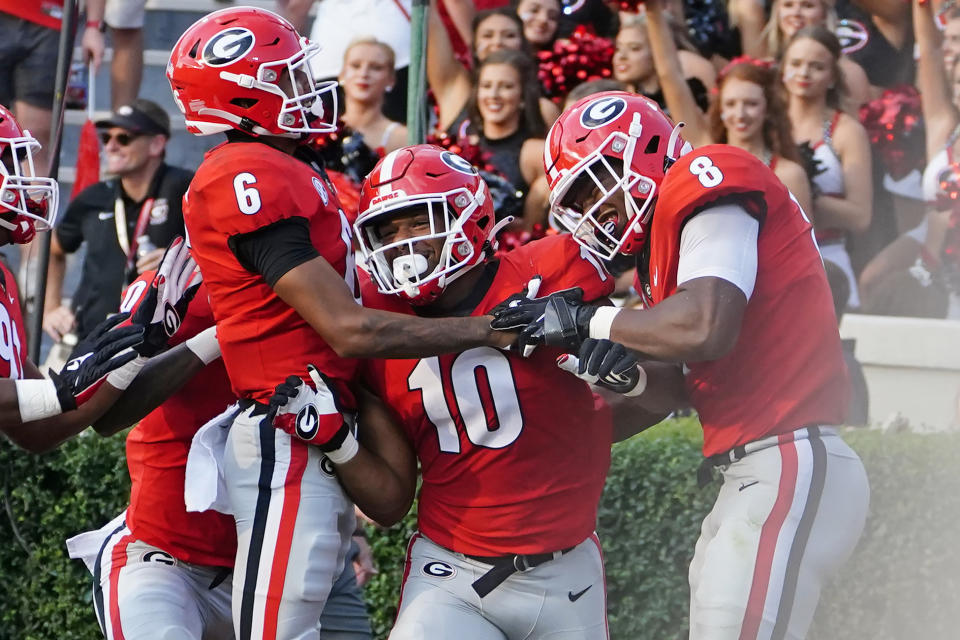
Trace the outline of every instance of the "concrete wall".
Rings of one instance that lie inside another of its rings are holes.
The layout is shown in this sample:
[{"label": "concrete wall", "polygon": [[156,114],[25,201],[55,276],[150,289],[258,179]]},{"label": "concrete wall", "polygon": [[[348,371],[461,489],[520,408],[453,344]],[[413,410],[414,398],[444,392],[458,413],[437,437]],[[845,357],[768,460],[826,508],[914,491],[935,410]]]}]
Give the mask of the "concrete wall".
[{"label": "concrete wall", "polygon": [[885,422],[898,412],[915,427],[938,429],[960,428],[958,417],[958,394],[960,390],[960,322],[955,321],[846,314],[840,328],[842,338],[856,338],[855,354],[863,366],[869,392],[869,414],[871,423]]}]

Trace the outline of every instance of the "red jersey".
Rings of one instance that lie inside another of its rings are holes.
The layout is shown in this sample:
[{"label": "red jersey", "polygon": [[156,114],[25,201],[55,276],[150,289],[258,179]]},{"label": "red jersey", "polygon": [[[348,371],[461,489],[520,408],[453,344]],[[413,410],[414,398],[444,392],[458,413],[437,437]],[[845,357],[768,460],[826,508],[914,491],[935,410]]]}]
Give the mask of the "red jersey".
[{"label": "red jersey", "polygon": [[207,152],[184,198],[183,212],[192,252],[203,274],[217,326],[223,360],[237,397],[266,401],[276,386],[291,375],[307,376],[306,367],[312,363],[331,378],[346,381],[352,378],[357,362],[339,357],[310,325],[274,292],[262,276],[243,267],[228,245],[234,235],[250,233],[284,219],[297,217],[307,219],[313,246],[347,282],[351,289],[357,292],[351,229],[329,185],[307,164],[268,145],[257,143],[225,143]]},{"label": "red jersey", "polygon": [[[222,361],[218,358],[202,369],[177,392],[139,422],[126,437],[126,456],[132,487],[126,522],[136,538],[164,550],[180,560],[203,565],[233,567],[236,549],[236,532],[233,518],[215,511],[187,512],[184,500],[184,481],[187,457],[193,436],[199,428],[222,411],[235,400]],[[180,329],[170,342],[179,343],[214,325],[205,285],[201,285],[187,312]],[[150,270],[128,287],[120,311],[133,310],[139,303],[156,273]]]},{"label": "red jersey", "polygon": [[[597,505],[609,465],[613,421],[608,407],[595,397],[586,383],[556,367],[558,350],[540,346],[528,360],[510,352],[482,346],[451,355],[418,359],[365,361],[367,383],[384,400],[414,446],[421,464],[422,482],[418,512],[420,530],[438,544],[461,553],[486,556],[555,551],[578,544],[595,530]],[[588,300],[608,295],[613,290],[613,278],[568,235],[543,238],[503,256],[491,285],[471,315],[483,315],[503,299],[521,289],[536,274],[542,275],[541,295],[576,286],[582,287]],[[370,282],[364,284],[364,301],[368,306],[411,314],[412,310],[397,297],[380,294]]]},{"label": "red jersey", "polygon": [[686,221],[704,207],[719,201],[736,201],[759,220],[757,280],[744,316],[738,340],[731,352],[716,361],[687,363],[686,387],[692,404],[699,414],[704,430],[704,454],[709,456],[757,439],[815,424],[842,424],[848,397],[848,384],[831,294],[809,220],[774,173],[750,153],[727,145],[708,145],[682,156],[664,177],[650,232],[649,284],[654,305],[675,292],[681,232]]},{"label": "red jersey", "polygon": [[63,13],[63,0],[0,0],[0,12],[56,30],[60,29]]},{"label": "red jersey", "polygon": [[27,359],[26,349],[28,345],[21,313],[15,277],[4,264],[0,261],[0,376],[7,379],[24,379],[24,364]]}]

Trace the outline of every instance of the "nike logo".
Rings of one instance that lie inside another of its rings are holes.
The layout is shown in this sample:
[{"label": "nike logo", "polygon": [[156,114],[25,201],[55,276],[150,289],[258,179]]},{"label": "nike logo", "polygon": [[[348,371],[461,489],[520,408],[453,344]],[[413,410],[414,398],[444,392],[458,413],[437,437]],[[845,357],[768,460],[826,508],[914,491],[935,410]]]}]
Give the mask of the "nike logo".
[{"label": "nike logo", "polygon": [[592,584],[582,590],[576,593],[568,592],[568,597],[571,602],[575,602],[589,590],[592,586]]},{"label": "nike logo", "polygon": [[114,217],[114,212],[99,212],[98,216],[99,220],[106,220]]},{"label": "nike logo", "polygon": [[747,488],[751,486],[755,485],[759,483],[759,481],[752,481],[754,482],[746,483],[741,483],[740,488],[739,486],[739,491],[742,491]]}]

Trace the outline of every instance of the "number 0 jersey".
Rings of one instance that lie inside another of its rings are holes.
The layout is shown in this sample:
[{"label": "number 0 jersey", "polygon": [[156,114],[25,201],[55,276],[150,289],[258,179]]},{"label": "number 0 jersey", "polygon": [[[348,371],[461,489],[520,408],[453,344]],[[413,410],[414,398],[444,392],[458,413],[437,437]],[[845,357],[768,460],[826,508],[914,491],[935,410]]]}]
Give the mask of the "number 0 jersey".
[{"label": "number 0 jersey", "polygon": [[708,205],[732,202],[742,206],[759,221],[757,282],[745,312],[738,340],[732,351],[719,360],[687,364],[686,384],[692,405],[698,411],[704,430],[704,454],[709,456],[759,438],[792,431],[807,425],[843,423],[848,395],[848,384],[831,294],[809,221],[776,175],[751,153],[726,145],[709,145],[685,154],[666,173],[650,230],[649,283],[654,305],[675,293],[681,234],[686,220]]},{"label": "number 0 jersey", "polygon": [[357,362],[337,356],[325,341],[294,309],[280,299],[262,276],[245,268],[230,249],[231,238],[258,230],[285,219],[303,217],[309,224],[311,241],[318,252],[347,282],[352,291],[357,289],[350,227],[327,183],[309,165],[264,143],[226,143],[208,151],[184,198],[184,215],[193,255],[203,273],[217,325],[223,360],[237,397],[267,400],[276,386],[292,374],[306,376],[306,366],[311,363],[333,379],[351,380]]},{"label": "number 0 jersey", "polygon": [[[487,556],[554,551],[570,547],[586,539],[595,529],[597,505],[609,465],[612,425],[610,410],[580,379],[556,367],[557,350],[540,346],[529,359],[513,353],[483,346],[452,355],[419,359],[366,361],[362,367],[368,384],[386,403],[416,449],[423,476],[418,513],[420,530],[436,543],[459,553]],[[568,235],[541,239],[503,256],[490,287],[471,315],[483,315],[500,301],[523,288],[534,274],[543,276],[540,295],[576,286],[582,287],[587,301],[608,295],[613,289],[613,278]],[[368,306],[411,314],[412,310],[397,297],[380,295],[371,281],[364,284],[364,302]]]},{"label": "number 0 jersey", "polygon": [[[236,533],[233,518],[215,511],[187,512],[184,500],[184,486],[186,463],[193,436],[200,427],[224,410],[234,399],[222,360],[217,359],[203,368],[157,408],[141,420],[126,436],[126,458],[132,486],[126,524],[137,539],[164,550],[180,560],[210,566],[233,566],[236,549]],[[205,284],[201,284],[187,311],[180,328],[170,342],[179,343],[214,325]],[[133,312],[142,300],[155,274],[148,270],[127,288],[120,310]]]}]

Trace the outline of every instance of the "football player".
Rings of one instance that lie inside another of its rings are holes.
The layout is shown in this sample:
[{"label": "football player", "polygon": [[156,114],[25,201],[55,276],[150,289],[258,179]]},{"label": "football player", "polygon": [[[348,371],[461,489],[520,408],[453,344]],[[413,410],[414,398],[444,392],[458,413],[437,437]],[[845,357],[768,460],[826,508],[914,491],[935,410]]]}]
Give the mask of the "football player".
[{"label": "football player", "polygon": [[[594,531],[598,502],[608,467],[613,431],[610,408],[582,381],[558,369],[557,360],[569,357],[557,349],[541,348],[526,359],[519,353],[484,346],[438,357],[365,360],[362,378],[390,409],[420,461],[422,485],[418,510],[419,531],[410,542],[398,617],[390,637],[394,640],[459,637],[467,639],[606,638],[606,596],[600,546]],[[432,145],[419,145],[390,152],[364,180],[355,231],[366,267],[372,277],[363,287],[364,305],[424,317],[483,317],[512,292],[534,279],[542,294],[575,288],[588,300],[603,299],[613,290],[613,280],[599,260],[567,235],[544,238],[493,260],[493,234],[483,231],[494,214],[488,188],[474,167],[457,155]],[[605,383],[631,395],[643,390],[636,360],[608,342],[595,351],[610,371]],[[347,489],[366,512],[367,500],[353,491],[366,475],[357,459],[335,466]],[[303,402],[280,407],[278,417],[305,410]],[[345,429],[340,441],[353,439]]]},{"label": "football player", "polygon": [[[144,356],[155,355],[163,347],[167,336],[155,313],[158,303],[171,302],[184,308],[192,296],[166,282],[153,284],[154,295],[135,325],[117,326],[127,318],[122,315],[106,320],[75,348],[70,360],[60,372],[45,378],[26,355],[27,343],[14,276],[0,261],[0,422],[0,430],[18,446],[36,453],[48,451],[83,430],[116,400],[146,361]],[[55,179],[36,176],[33,158],[40,144],[17,123],[10,111],[0,105],[0,245],[29,243],[37,232],[51,229],[55,221],[59,191]],[[179,253],[175,251],[165,256],[166,275],[170,277]],[[175,266],[191,272],[195,264],[184,260]],[[162,287],[163,299],[157,298],[158,286]]]},{"label": "football player", "polygon": [[870,493],[861,460],[836,433],[846,411],[848,384],[827,281],[809,221],[785,187],[764,164],[749,153],[723,144],[690,150],[676,128],[654,103],[639,95],[611,92],[588,97],[572,105],[556,122],[546,140],[544,159],[550,184],[553,215],[590,254],[607,261],[620,254],[637,256],[638,289],[647,299],[643,310],[576,304],[569,297],[519,301],[494,321],[496,328],[525,328],[524,339],[572,349],[586,339],[614,339],[648,358],[686,364],[686,389],[704,427],[704,478],[717,466],[724,477],[719,497],[703,524],[689,572],[691,639],[804,638],[825,579],[850,555],[862,531]]},{"label": "football player", "polygon": [[[309,64],[320,48],[301,37],[287,21],[267,10],[239,6],[214,12],[188,28],[172,50],[167,76],[189,131],[201,135],[225,132],[228,141],[207,153],[185,197],[184,216],[194,253],[207,284],[224,363],[241,408],[228,435],[224,465],[230,504],[237,523],[238,547],[234,576],[234,620],[237,638],[311,638],[334,576],[338,575],[354,524],[353,509],[336,480],[322,471],[322,450],[310,445],[323,426],[312,415],[302,424],[283,423],[286,430],[260,425],[276,386],[292,375],[306,376],[306,365],[315,364],[337,387],[344,411],[357,405],[345,383],[353,376],[358,356],[404,357],[427,356],[483,345],[506,346],[514,337],[497,335],[481,317],[434,320],[361,308],[352,251],[352,233],[330,182],[303,142],[310,134],[333,131],[337,113],[323,102],[334,95],[335,83],[316,83]],[[476,229],[485,239],[495,224],[492,216]],[[357,452],[352,450],[340,454],[347,460]]]},{"label": "football player", "polygon": [[[201,285],[173,342],[183,344],[150,361],[115,405],[92,425],[100,435],[110,436],[135,423],[125,442],[131,485],[130,504],[123,514],[100,530],[78,535],[67,542],[72,557],[82,558],[94,576],[93,603],[105,639],[178,639],[233,638],[231,604],[232,570],[236,549],[236,530],[232,516],[215,511],[193,512],[186,509],[184,493],[188,451],[196,430],[235,400],[222,362],[205,285]],[[352,568],[347,564],[334,586],[321,621],[326,627],[329,615],[362,600]],[[144,301],[155,273],[146,271],[126,289],[120,312],[134,312]],[[369,640],[369,634],[337,636],[354,640]],[[321,632],[321,640],[332,636]]]}]

